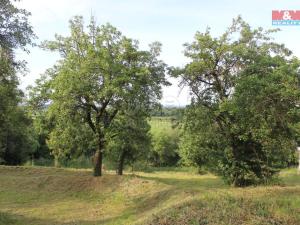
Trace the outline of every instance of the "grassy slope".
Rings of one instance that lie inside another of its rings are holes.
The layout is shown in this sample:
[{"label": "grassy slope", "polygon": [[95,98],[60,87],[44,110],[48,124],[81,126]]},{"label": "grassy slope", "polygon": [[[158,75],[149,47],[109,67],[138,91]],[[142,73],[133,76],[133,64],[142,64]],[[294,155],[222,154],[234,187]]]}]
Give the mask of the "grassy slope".
[{"label": "grassy slope", "polygon": [[266,187],[232,188],[223,184],[220,179],[212,175],[197,175],[185,172],[171,172],[163,171],[151,173],[138,173],[121,177],[108,173],[100,178],[93,178],[89,170],[79,170],[46,168],[14,167],[0,167],[0,224],[6,225],[13,224],[28,224],[32,225],[41,224],[57,225],[68,224],[132,224],[136,223],[147,224],[250,224],[279,224],[286,225],[291,224],[300,225],[300,175],[297,175],[295,170],[288,170],[281,174],[285,185]]},{"label": "grassy slope", "polygon": [[151,134],[154,135],[159,134],[161,132],[166,132],[171,134],[178,133],[177,130],[172,128],[172,126],[171,117],[152,117],[149,123],[151,127]]}]

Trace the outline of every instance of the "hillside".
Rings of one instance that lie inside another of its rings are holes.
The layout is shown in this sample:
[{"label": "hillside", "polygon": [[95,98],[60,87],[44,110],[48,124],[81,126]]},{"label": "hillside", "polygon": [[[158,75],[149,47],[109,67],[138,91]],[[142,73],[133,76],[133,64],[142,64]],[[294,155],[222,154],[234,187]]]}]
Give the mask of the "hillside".
[{"label": "hillside", "polygon": [[34,167],[8,167],[0,166],[0,224],[7,225],[11,224],[50,225],[84,224],[88,225],[95,224],[205,224],[274,224],[295,225],[300,224],[300,177],[295,170],[286,170],[281,175],[283,183],[277,186],[263,187],[235,188],[224,185],[220,179],[212,175],[199,175],[182,171],[127,174],[121,177],[107,172],[102,178],[95,178],[91,176],[91,171],[87,170],[62,169]]}]

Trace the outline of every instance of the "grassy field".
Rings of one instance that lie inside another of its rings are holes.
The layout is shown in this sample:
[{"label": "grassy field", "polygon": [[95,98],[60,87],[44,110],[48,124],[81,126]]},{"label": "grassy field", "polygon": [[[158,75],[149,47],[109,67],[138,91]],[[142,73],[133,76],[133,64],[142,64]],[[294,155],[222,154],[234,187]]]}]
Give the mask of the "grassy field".
[{"label": "grassy field", "polygon": [[164,132],[171,134],[178,134],[178,130],[175,128],[173,128],[172,119],[171,117],[152,117],[150,121],[149,120],[150,127],[151,125],[151,129],[150,131],[152,135],[154,135],[161,132],[166,133]]},{"label": "grassy field", "polygon": [[240,224],[255,225],[260,224],[281,225],[300,225],[300,178],[295,169],[286,170],[281,173],[282,185],[263,187],[233,188],[224,184],[220,178],[212,175],[199,175],[185,171],[163,171],[144,173],[127,174],[121,177],[107,172],[102,178],[95,178],[91,176],[91,171],[87,170],[62,169],[35,167],[8,167],[0,166],[0,224],[7,225],[11,224],[50,225],[84,224],[88,225],[95,224],[162,224],[166,225],[183,224],[222,224],[226,225],[233,224]]}]

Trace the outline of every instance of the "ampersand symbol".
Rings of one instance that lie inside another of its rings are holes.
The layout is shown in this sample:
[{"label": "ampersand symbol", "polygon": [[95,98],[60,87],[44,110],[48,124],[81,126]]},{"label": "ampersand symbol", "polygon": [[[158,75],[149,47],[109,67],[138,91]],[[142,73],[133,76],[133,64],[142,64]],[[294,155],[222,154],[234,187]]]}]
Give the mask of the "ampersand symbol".
[{"label": "ampersand symbol", "polygon": [[289,12],[290,11],[284,11],[283,16],[283,20],[291,20],[291,16]]}]

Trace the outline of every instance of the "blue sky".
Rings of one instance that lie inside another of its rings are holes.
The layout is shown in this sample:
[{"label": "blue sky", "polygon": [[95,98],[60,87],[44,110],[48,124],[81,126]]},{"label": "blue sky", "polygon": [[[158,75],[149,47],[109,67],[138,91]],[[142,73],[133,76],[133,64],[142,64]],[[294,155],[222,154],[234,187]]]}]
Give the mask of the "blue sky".
[{"label": "blue sky", "polygon": [[[147,48],[148,44],[154,41],[160,41],[163,45],[161,58],[168,64],[174,66],[182,66],[188,61],[183,55],[183,43],[187,42],[191,42],[196,31],[204,32],[207,26],[211,27],[211,32],[216,36],[222,33],[230,24],[233,18],[240,15],[253,27],[261,26],[266,29],[272,28],[271,15],[271,10],[300,10],[300,1],[292,0],[281,1],[261,0],[242,0],[238,1],[230,0],[210,0],[206,1],[200,0],[114,0],[22,0],[17,5],[28,10],[32,13],[30,20],[38,37],[37,43],[44,40],[49,40],[53,39],[55,33],[67,35],[69,31],[68,26],[69,19],[76,15],[82,15],[88,23],[91,13],[99,24],[108,22],[117,27],[126,36],[139,40],[141,48]],[[59,57],[57,54],[46,52],[37,48],[32,48],[30,54],[18,53],[18,57],[25,59],[28,63],[29,72],[26,76],[21,78],[21,83],[20,87],[24,89],[29,85],[33,84],[35,80],[48,68],[52,66]],[[280,27],[282,31],[274,36],[276,41],[283,43],[293,51],[296,56],[300,57],[300,26],[289,26],[285,27]],[[161,102],[166,105],[174,105],[181,106],[189,103],[189,97],[187,88],[182,90],[177,87],[178,80],[171,79],[173,85],[164,89],[164,96]]]}]

